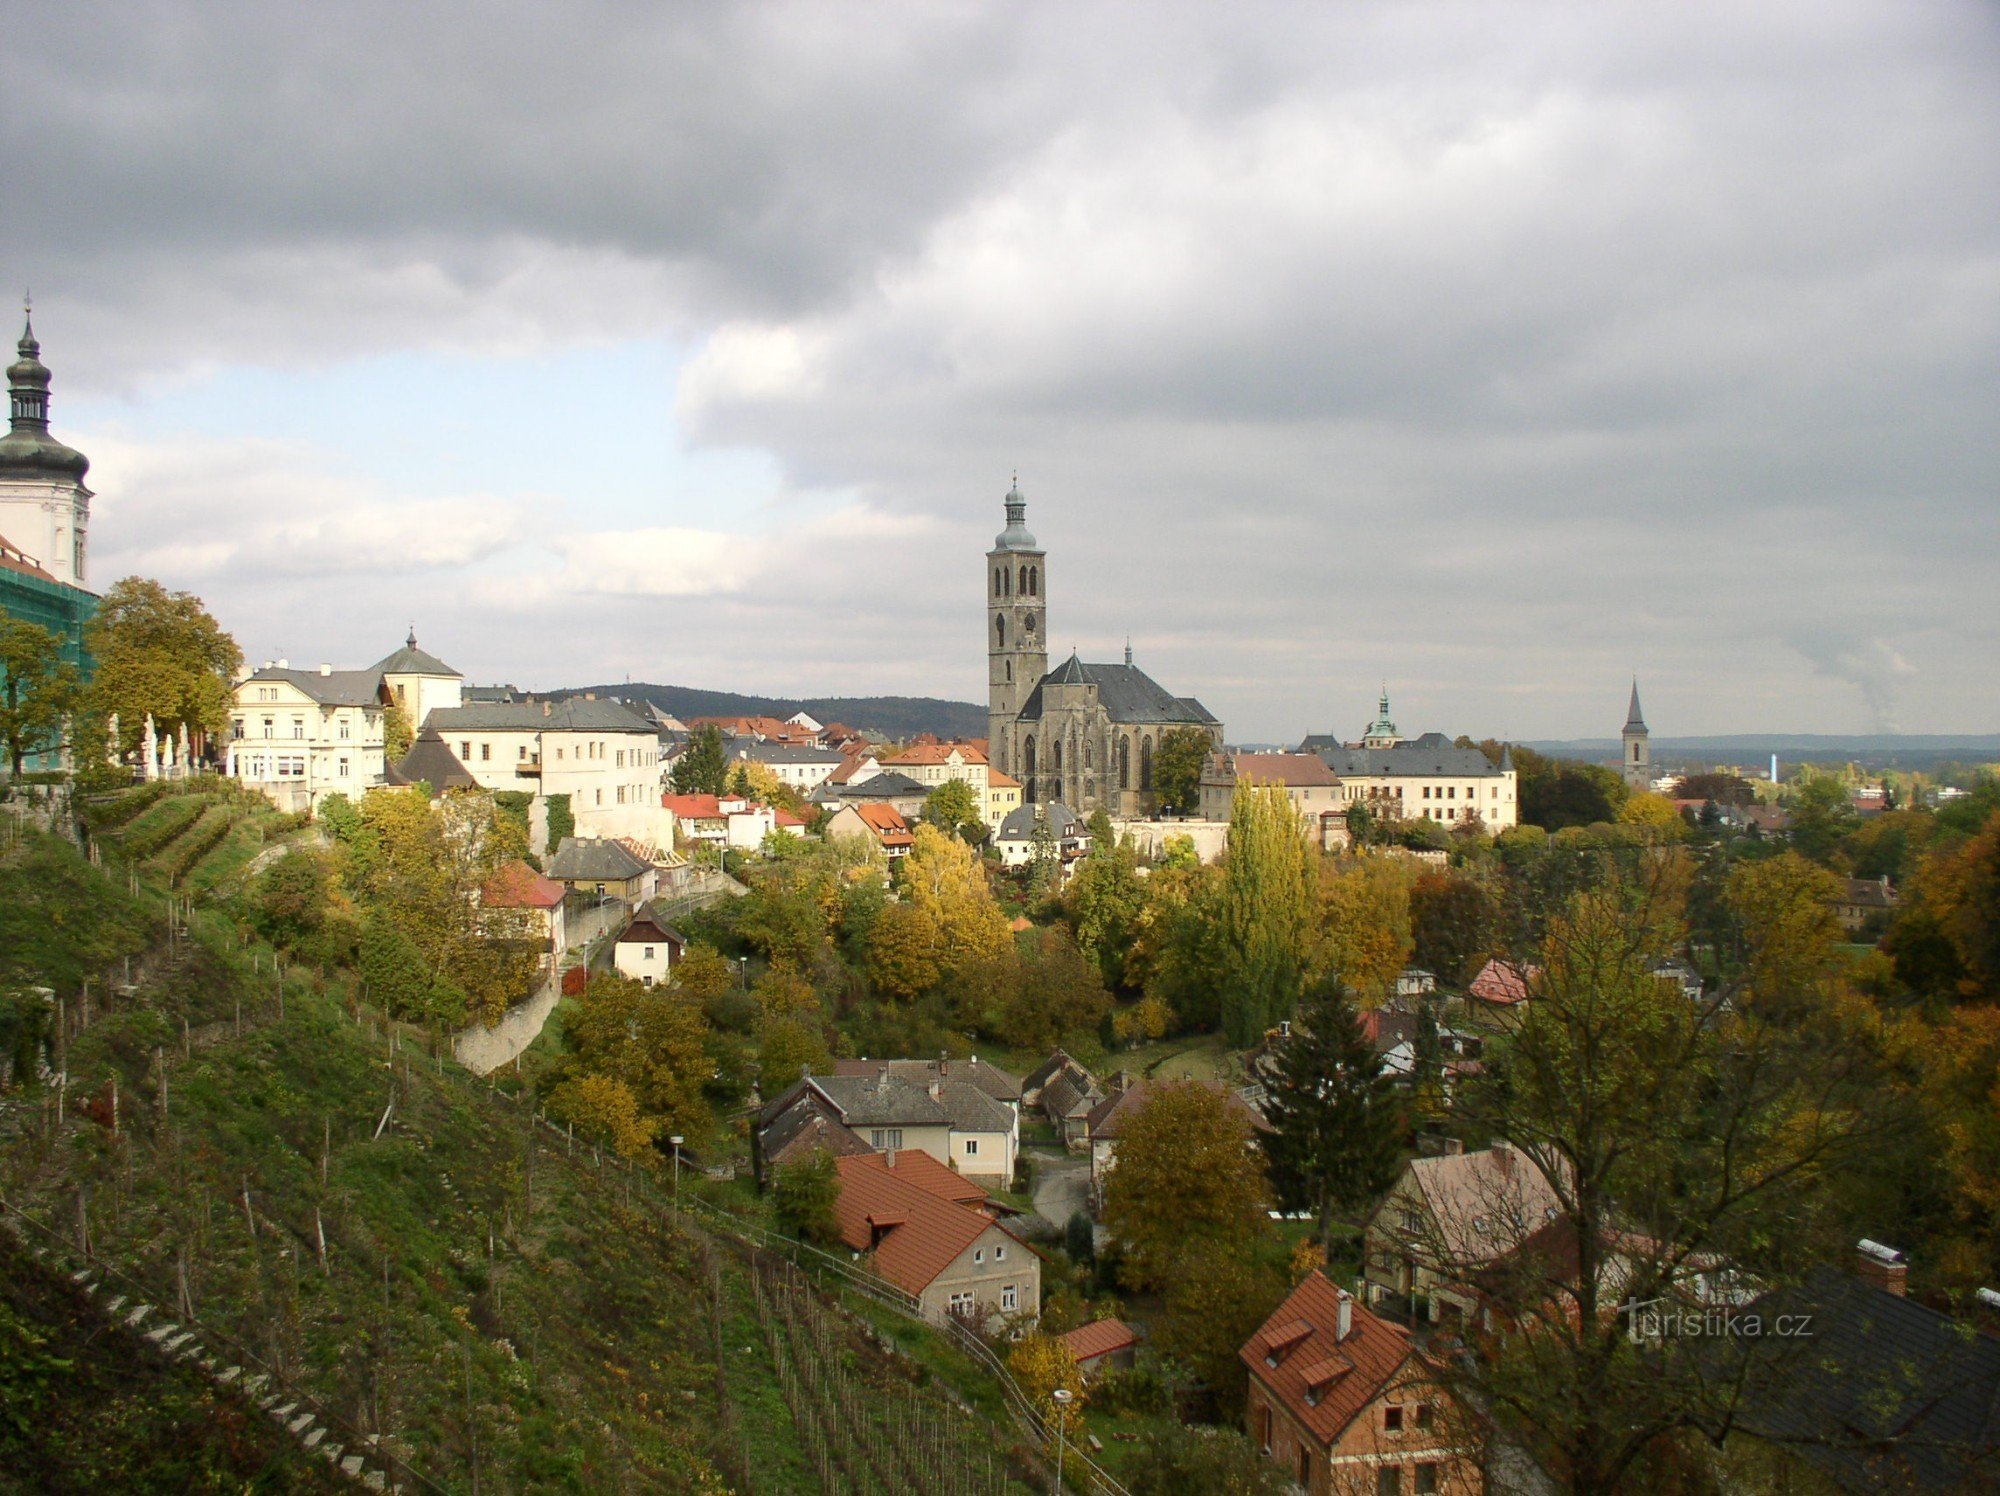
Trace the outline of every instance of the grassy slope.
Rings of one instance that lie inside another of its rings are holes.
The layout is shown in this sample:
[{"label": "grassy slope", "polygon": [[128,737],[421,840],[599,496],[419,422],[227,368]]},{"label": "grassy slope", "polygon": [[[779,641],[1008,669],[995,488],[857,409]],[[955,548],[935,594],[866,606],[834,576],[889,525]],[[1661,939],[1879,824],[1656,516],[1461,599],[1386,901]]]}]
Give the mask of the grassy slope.
[{"label": "grassy slope", "polygon": [[346,1488],[245,1399],[221,1392],[191,1368],[168,1364],[145,1346],[136,1332],[102,1321],[75,1285],[16,1248],[11,1238],[0,1234],[0,1491],[62,1496],[68,1493],[332,1492]]},{"label": "grassy slope", "polygon": [[[123,1125],[118,1136],[75,1116],[58,1132],[41,1097],[0,1098],[0,1189],[39,1218],[72,1234],[81,1187],[96,1248],[171,1303],[181,1254],[202,1328],[287,1371],[334,1416],[373,1433],[447,1489],[469,1489],[476,1459],[483,1490],[709,1489],[716,1474],[739,1491],[818,1490],[756,1325],[751,1271],[727,1251],[677,1229],[644,1183],[635,1195],[588,1152],[532,1138],[521,1108],[409,1044],[392,1054],[377,1023],[356,1024],[347,994],[292,976],[280,1018],[269,960],[220,915],[204,915],[171,964],[159,956],[164,899],[142,886],[136,897],[49,842],[0,867],[0,936],[0,977],[35,980],[66,993],[134,957],[142,998],[128,1010],[103,1013],[68,1048],[73,1099],[117,1079]],[[160,1108],[159,1062],[167,1064],[168,1106]],[[324,1271],[316,1253],[320,1222],[329,1243]]]}]

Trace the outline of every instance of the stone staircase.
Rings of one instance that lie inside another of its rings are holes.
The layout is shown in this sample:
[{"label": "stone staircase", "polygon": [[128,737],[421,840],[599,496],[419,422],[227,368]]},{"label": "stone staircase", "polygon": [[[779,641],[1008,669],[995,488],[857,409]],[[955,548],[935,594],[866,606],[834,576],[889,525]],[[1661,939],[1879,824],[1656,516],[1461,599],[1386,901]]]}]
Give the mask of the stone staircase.
[{"label": "stone staircase", "polygon": [[352,1449],[342,1445],[308,1401],[277,1383],[266,1373],[252,1371],[210,1351],[196,1330],[185,1328],[128,1293],[115,1291],[114,1275],[93,1264],[72,1268],[73,1254],[32,1241],[22,1241],[23,1250],[53,1270],[64,1272],[107,1318],[138,1334],[162,1358],[194,1369],[227,1393],[248,1399],[283,1428],[306,1451],[325,1460],[339,1474],[365,1490],[400,1493],[405,1487],[393,1481],[370,1436],[358,1436]]}]

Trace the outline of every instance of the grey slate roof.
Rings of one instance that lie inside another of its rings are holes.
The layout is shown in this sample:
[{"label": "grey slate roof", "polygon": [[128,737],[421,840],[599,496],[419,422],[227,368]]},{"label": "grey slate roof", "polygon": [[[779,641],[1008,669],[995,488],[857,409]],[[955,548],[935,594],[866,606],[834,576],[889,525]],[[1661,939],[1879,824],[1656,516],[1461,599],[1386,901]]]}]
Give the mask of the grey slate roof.
[{"label": "grey slate roof", "polygon": [[912,1081],[891,1075],[885,1078],[879,1075],[868,1077],[819,1076],[810,1081],[838,1110],[844,1124],[850,1127],[907,1126],[947,1126],[952,1117],[940,1102],[931,1098],[926,1088]]},{"label": "grey slate roof", "polygon": [[283,682],[294,686],[323,707],[379,705],[382,681],[379,670],[340,670],[324,674],[314,671],[268,667],[257,671],[248,679],[258,682]]},{"label": "grey slate roof", "polygon": [[393,786],[407,786],[422,782],[429,785],[434,794],[477,786],[475,779],[434,729],[427,728],[414,739],[410,749],[403,759],[385,771],[385,782]]},{"label": "grey slate roof", "polygon": [[644,733],[649,737],[655,736],[655,726],[616,700],[575,698],[555,703],[529,702],[478,702],[454,708],[437,708],[430,713],[425,724],[443,731],[597,731]]},{"label": "grey slate roof", "polygon": [[1335,774],[1345,777],[1396,776],[1425,776],[1463,778],[1496,777],[1504,771],[1493,764],[1479,748],[1456,748],[1442,734],[1433,733],[1391,748],[1349,748],[1330,735],[1312,735],[1303,740],[1297,752],[1317,754]]},{"label": "grey slate roof", "polygon": [[546,876],[561,881],[624,881],[641,875],[652,866],[619,842],[606,839],[589,839],[566,836],[547,865]]},{"label": "grey slate roof", "polygon": [[879,1073],[881,1067],[887,1064],[892,1074],[926,1085],[934,1079],[965,1081],[997,1101],[1011,1102],[1020,1100],[1023,1088],[1022,1082],[1006,1072],[973,1056],[970,1060],[946,1060],[941,1076],[938,1060],[901,1060],[840,1059],[835,1061],[835,1075],[867,1075]]},{"label": "grey slate roof", "polygon": [[417,675],[451,678],[462,678],[460,673],[432,655],[417,647],[416,637],[412,628],[403,647],[391,653],[372,668],[380,674]]},{"label": "grey slate roof", "polygon": [[1028,841],[1034,837],[1038,809],[1045,811],[1050,832],[1057,839],[1088,835],[1088,824],[1070,807],[1060,801],[1050,801],[1042,805],[1028,804],[1016,808],[1004,818],[995,834],[995,840]]},{"label": "grey slate roof", "polygon": [[1113,723],[1214,725],[1218,720],[1195,700],[1173,696],[1133,664],[1084,664],[1074,652],[1062,665],[1042,678],[1021,709],[1019,721],[1039,721],[1043,714],[1043,688],[1052,685],[1083,684],[1096,686],[1098,701]]},{"label": "grey slate roof", "polygon": [[1932,1309],[1850,1276],[1821,1266],[1799,1287],[1768,1295],[1754,1306],[1769,1324],[1777,1313],[1810,1313],[1811,1332],[1746,1391],[1743,1422],[1758,1434],[1784,1445],[1849,1492],[1993,1490],[2000,1481],[2000,1341]]},{"label": "grey slate roof", "polygon": [[885,770],[864,781],[822,786],[821,792],[830,798],[842,800],[893,799],[909,796],[923,797],[928,795],[930,788],[899,771]]}]

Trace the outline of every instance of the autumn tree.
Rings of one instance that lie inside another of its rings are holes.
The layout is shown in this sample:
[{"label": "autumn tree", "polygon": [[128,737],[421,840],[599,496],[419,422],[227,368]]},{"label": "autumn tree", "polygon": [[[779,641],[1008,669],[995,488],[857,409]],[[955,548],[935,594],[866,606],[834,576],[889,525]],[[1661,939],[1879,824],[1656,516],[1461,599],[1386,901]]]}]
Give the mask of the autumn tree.
[{"label": "autumn tree", "polygon": [[936,985],[944,972],[939,958],[937,930],[923,912],[907,902],[887,905],[874,920],[865,955],[865,969],[877,992],[893,1001],[906,1001]]},{"label": "autumn tree", "polygon": [[983,809],[972,785],[964,780],[950,779],[938,785],[926,796],[922,810],[923,821],[938,828],[946,834],[968,842],[975,842],[981,839],[986,827]]},{"label": "autumn tree", "polygon": [[27,757],[57,747],[64,719],[77,705],[80,690],[77,668],[62,657],[62,641],[55,633],[27,621],[0,616],[0,743],[4,743],[13,776],[20,777]]},{"label": "autumn tree", "polygon": [[1239,1419],[1245,1384],[1239,1351],[1283,1298],[1288,1286],[1284,1251],[1273,1233],[1232,1248],[1207,1240],[1190,1250],[1163,1291],[1163,1307],[1154,1338],[1154,1347],[1163,1356],[1189,1369],[1198,1381],[1203,1412],[1210,1421],[1228,1423]]},{"label": "autumn tree", "polygon": [[136,746],[149,713],[157,732],[169,736],[184,726],[194,736],[220,732],[227,721],[231,698],[230,683],[243,662],[240,648],[205,609],[200,599],[186,592],[169,592],[155,580],[129,577],[116,582],[101,600],[85,630],[85,646],[95,665],[88,698],[94,718],[119,717],[121,751]]},{"label": "autumn tree", "polygon": [[1925,858],[1910,882],[1905,903],[1883,943],[1899,976],[1912,991],[1937,1000],[1991,1002],[2000,999],[2000,810],[1995,810],[1978,830],[1957,845],[1942,845]]},{"label": "autumn tree", "polygon": [[1145,886],[1138,873],[1137,855],[1130,844],[1096,841],[1069,884],[1063,901],[1079,947],[1097,964],[1106,985],[1116,988],[1124,984],[1128,955],[1135,940],[1146,900]]},{"label": "autumn tree", "polygon": [[621,1157],[635,1159],[650,1156],[661,1120],[642,1114],[637,1098],[624,1080],[600,1073],[585,1073],[560,1082],[550,1093],[546,1109],[555,1120],[571,1123],[587,1135],[607,1141]]},{"label": "autumn tree", "polygon": [[1838,964],[1838,946],[1844,937],[1834,906],[1841,887],[1835,876],[1791,851],[1778,856],[1740,865],[1728,877],[1726,901],[1740,934],[1744,985],[1750,998],[1772,1011],[1818,1000],[1829,992]]},{"label": "autumn tree", "polygon": [[773,1095],[809,1073],[827,1071],[831,1062],[820,1024],[799,1016],[768,1016],[759,1021],[756,1031],[759,1081],[765,1095]]},{"label": "autumn tree", "polygon": [[1111,1004],[1097,967],[1086,958],[1065,927],[1058,926],[1041,931],[1015,968],[994,1019],[994,1036],[1012,1047],[1040,1052],[1083,1038],[1093,1039]]},{"label": "autumn tree", "polygon": [[1268,1218],[1269,1190],[1262,1153],[1252,1146],[1252,1113],[1231,1093],[1193,1080],[1154,1083],[1125,1126],[1105,1188],[1103,1222],[1123,1248],[1121,1272],[1128,1286],[1140,1292],[1168,1287],[1206,1249],[1243,1255],[1262,1248],[1273,1236]]},{"label": "autumn tree", "polygon": [[651,989],[634,980],[601,973],[591,979],[583,994],[563,1011],[563,1033],[569,1056],[560,1074],[562,1083],[594,1075],[620,1082],[633,1096],[639,1117],[653,1126],[656,1136],[706,1137],[713,1121],[701,1091],[711,1069],[706,1048],[707,1028],[699,1009],[672,988]]},{"label": "autumn tree", "polygon": [[392,701],[383,708],[384,757],[388,763],[395,764],[408,754],[416,736],[416,725],[402,705]]},{"label": "autumn tree", "polygon": [[[1732,1008],[1718,995],[1697,1003],[1652,975],[1670,919],[1647,910],[1655,895],[1677,908],[1672,859],[1599,855],[1597,884],[1572,891],[1545,922],[1534,998],[1506,1014],[1487,1048],[1485,1073],[1462,1083],[1457,1106],[1466,1128],[1509,1141],[1508,1165],[1490,1172],[1487,1194],[1460,1207],[1489,1223],[1483,1239],[1428,1231],[1418,1253],[1449,1281],[1477,1283],[1494,1321],[1481,1352],[1444,1368],[1464,1400],[1485,1410],[1567,1492],[1664,1489],[1695,1433],[1720,1440],[1738,1416],[1743,1388],[1797,1347],[1747,1337],[1638,1339],[1621,1307],[1700,1295],[1699,1275],[1721,1261],[1767,1289],[1796,1281],[1815,1259],[1852,1242],[1839,1188],[1882,1142],[1874,1059],[1845,1010],[1810,993]],[[1545,1181],[1555,1206],[1544,1222],[1524,1217],[1516,1181],[1531,1169]]]},{"label": "autumn tree", "polygon": [[1845,785],[1840,779],[1828,774],[1809,772],[1791,793],[1788,840],[1793,850],[1811,861],[1824,865],[1833,861],[1842,841],[1858,822]]},{"label": "autumn tree", "polygon": [[703,1004],[729,990],[736,983],[736,971],[732,963],[713,946],[704,942],[694,942],[689,945],[682,960],[673,968],[673,986],[696,1005]]},{"label": "autumn tree", "polygon": [[1295,1489],[1287,1472],[1236,1429],[1175,1426],[1146,1438],[1122,1472],[1132,1496],[1287,1496]]},{"label": "autumn tree", "polygon": [[1314,941],[1313,897],[1315,857],[1302,824],[1282,789],[1239,782],[1234,793],[1221,914],[1229,965],[1221,983],[1222,1025],[1232,1044],[1246,1048],[1292,1010],[1307,977]]},{"label": "autumn tree", "polygon": [[1479,881],[1452,873],[1427,871],[1419,875],[1410,888],[1409,905],[1414,964],[1434,972],[1447,986],[1462,987],[1469,982],[1492,952],[1499,935],[1499,909],[1497,900]]},{"label": "autumn tree", "polygon": [[1678,837],[1685,832],[1685,824],[1677,807],[1663,795],[1648,791],[1630,793],[1617,813],[1618,823],[1639,826],[1665,837]]},{"label": "autumn tree", "polygon": [[[1008,1355],[1008,1368],[1048,1430],[1053,1431],[1060,1419],[1064,1437],[1074,1442],[1083,1429],[1083,1407],[1088,1392],[1076,1359],[1066,1342],[1052,1335],[1032,1332],[1022,1337]],[[1067,1405],[1057,1400],[1054,1393],[1062,1389],[1070,1395]]]},{"label": "autumn tree", "polygon": [[906,905],[922,917],[933,934],[933,958],[943,970],[996,958],[1011,943],[1008,922],[991,895],[981,863],[973,849],[925,823],[916,828],[910,853],[898,864],[897,879]]},{"label": "autumn tree", "polygon": [[1398,975],[1408,966],[1412,950],[1411,893],[1423,866],[1410,858],[1373,856],[1323,861],[1317,891],[1317,912],[1322,939],[1315,966],[1336,971],[1351,991],[1370,1007],[1378,1005],[1393,993]]},{"label": "autumn tree", "polygon": [[1191,862],[1183,865],[1156,867],[1146,883],[1146,897],[1126,963],[1126,980],[1171,1007],[1181,1028],[1213,1029],[1220,1021],[1222,989],[1231,961],[1223,910],[1228,885],[1222,869]]},{"label": "autumn tree", "polygon": [[1153,785],[1161,810],[1191,815],[1199,806],[1201,778],[1214,745],[1208,733],[1196,727],[1173,727],[1163,733],[1154,762]]},{"label": "autumn tree", "polygon": [[841,1243],[836,1209],[841,1184],[834,1155],[817,1147],[799,1159],[776,1166],[772,1180],[773,1205],[780,1229],[800,1240],[831,1248]]},{"label": "autumn tree", "polygon": [[1335,1216],[1373,1203],[1396,1179],[1405,1124],[1404,1109],[1392,1081],[1362,1030],[1360,1016],[1338,978],[1328,976],[1307,993],[1296,1014],[1290,1035],[1261,1073],[1265,1088],[1264,1114],[1273,1129],[1265,1144],[1278,1201],[1284,1209],[1314,1211],[1320,1243],[1330,1246]]}]

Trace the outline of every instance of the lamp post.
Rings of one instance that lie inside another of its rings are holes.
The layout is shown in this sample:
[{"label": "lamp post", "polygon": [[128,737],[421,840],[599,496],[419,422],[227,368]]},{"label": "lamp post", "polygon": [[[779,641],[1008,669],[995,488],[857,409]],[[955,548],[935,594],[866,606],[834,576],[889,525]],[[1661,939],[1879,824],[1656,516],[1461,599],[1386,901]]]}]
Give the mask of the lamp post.
[{"label": "lamp post", "polygon": [[1056,1405],[1055,1414],[1058,1442],[1058,1461],[1056,1469],[1054,1492],[1056,1496],[1063,1496],[1063,1472],[1065,1448],[1065,1435],[1064,1428],[1068,1408],[1075,1396],[1069,1388],[1057,1387],[1051,1394]]},{"label": "lamp post", "polygon": [[678,1216],[678,1183],[680,1171],[680,1153],[684,1138],[680,1135],[672,1135],[669,1140],[673,1153],[673,1189],[672,1198],[674,1211]]}]

